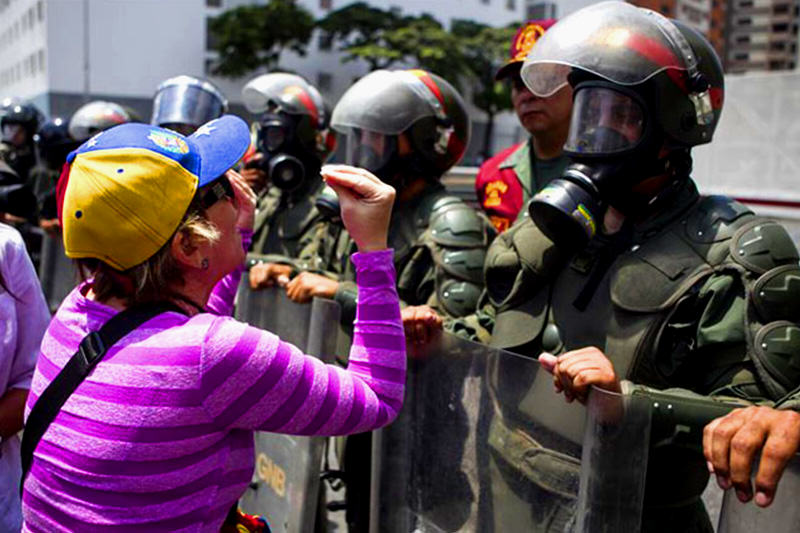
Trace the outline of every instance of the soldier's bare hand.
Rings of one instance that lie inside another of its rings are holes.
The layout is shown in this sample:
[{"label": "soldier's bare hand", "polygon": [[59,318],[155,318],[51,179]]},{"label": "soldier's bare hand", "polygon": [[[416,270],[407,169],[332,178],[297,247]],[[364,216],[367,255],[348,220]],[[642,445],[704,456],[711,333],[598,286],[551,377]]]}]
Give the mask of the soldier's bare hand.
[{"label": "soldier's bare hand", "polygon": [[338,195],[342,220],[348,232],[356,243],[359,250],[363,252],[386,249],[388,228],[396,191],[390,186],[384,183],[367,170],[344,165],[326,165],[322,167],[321,174]]},{"label": "soldier's bare hand", "polygon": [[308,272],[301,272],[286,285],[287,296],[293,301],[299,303],[306,303],[312,300],[314,296],[318,297],[332,299],[334,296],[338,287],[338,282],[330,278],[320,275]]},{"label": "soldier's bare hand", "polygon": [[289,284],[292,267],[289,265],[273,263],[259,263],[252,266],[249,271],[249,281],[251,289],[256,290],[277,285],[283,287]]},{"label": "soldier's bare hand", "polygon": [[542,353],[539,357],[539,361],[545,370],[553,374],[555,388],[557,392],[563,392],[567,401],[571,402],[576,399],[582,403],[586,402],[590,388],[594,386],[608,391],[621,392],[620,384],[612,364],[602,351],[594,347],[587,347],[565,353],[557,357],[548,353]]},{"label": "soldier's bare hand", "polygon": [[709,464],[709,470],[717,476],[718,483],[722,489],[734,488],[739,499],[745,503],[754,497],[751,481],[752,465],[760,453],[761,459],[755,481],[755,502],[761,507],[767,507],[772,503],[779,480],[787,464],[798,450],[800,443],[800,414],[790,410],[778,410],[761,406],[754,406],[735,410],[725,416],[714,420],[705,427],[703,437],[704,454]]},{"label": "soldier's bare hand", "polygon": [[430,306],[424,305],[419,306],[409,306],[401,309],[401,316],[407,341],[418,344],[424,344],[430,341],[437,333],[441,331],[443,322],[441,317]]},{"label": "soldier's bare hand", "polygon": [[59,238],[61,234],[61,228],[59,220],[57,218],[53,219],[39,219],[39,227],[52,237]]}]

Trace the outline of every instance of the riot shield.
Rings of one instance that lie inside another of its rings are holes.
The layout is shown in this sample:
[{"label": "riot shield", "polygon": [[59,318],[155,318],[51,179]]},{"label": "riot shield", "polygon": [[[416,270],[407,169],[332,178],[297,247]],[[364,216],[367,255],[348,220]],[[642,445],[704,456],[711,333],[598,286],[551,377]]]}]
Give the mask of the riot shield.
[{"label": "riot shield", "polygon": [[723,501],[717,533],[750,533],[756,531],[775,533],[786,533],[800,531],[800,508],[797,504],[797,498],[800,493],[800,457],[796,456],[787,466],[779,483],[774,501],[770,507],[763,509],[752,503],[742,504],[737,498],[733,490],[726,491]]},{"label": "riot shield", "polygon": [[[325,438],[319,437],[310,438],[259,432],[255,437],[256,466],[251,485],[239,502],[245,512],[267,516],[273,532],[312,532],[314,527],[321,464]],[[282,289],[270,289],[251,292],[244,279],[237,296],[236,317],[253,325],[276,333],[283,340],[291,342],[308,354],[329,360],[336,346],[339,317],[339,305],[329,300],[315,299],[311,305],[301,305],[290,301]]]},{"label": "riot shield", "polygon": [[63,300],[76,285],[78,277],[73,263],[65,254],[61,238],[53,237],[48,235],[43,238],[41,256],[39,267],[39,277],[43,292],[51,312],[55,311]]},{"label": "riot shield", "polygon": [[578,491],[579,464],[585,409],[576,403],[569,404],[553,392],[552,376],[541,370],[536,360],[466,341],[445,333],[435,341],[423,346],[408,345],[409,363],[404,409],[393,424],[377,432],[373,452],[372,508],[370,530],[374,532],[404,532],[474,531],[487,532],[530,531],[563,532],[572,523]]},{"label": "riot shield", "polygon": [[[692,453],[700,459],[699,464],[688,462],[690,467],[705,469],[702,453],[702,430],[708,422],[731,411],[735,406],[700,397],[685,397],[656,392],[630,396],[594,389],[589,396],[587,421],[582,458],[576,529],[577,533],[599,533],[678,530],[663,523],[671,519],[645,506],[645,477],[659,467],[652,451],[664,445],[680,448],[693,448]],[[752,503],[741,504],[732,490],[726,491],[720,513],[711,513],[716,523],[711,524],[718,533],[751,533],[758,530],[778,533],[800,531],[800,510],[794,501],[800,490],[800,458],[794,458],[781,480],[775,502],[767,509],[760,509]],[[697,508],[687,507],[673,507],[665,511],[680,523],[684,523],[677,513],[697,513]],[[666,466],[676,470],[677,483],[686,483],[680,472],[685,463]],[[647,498],[657,507],[657,498]]]}]

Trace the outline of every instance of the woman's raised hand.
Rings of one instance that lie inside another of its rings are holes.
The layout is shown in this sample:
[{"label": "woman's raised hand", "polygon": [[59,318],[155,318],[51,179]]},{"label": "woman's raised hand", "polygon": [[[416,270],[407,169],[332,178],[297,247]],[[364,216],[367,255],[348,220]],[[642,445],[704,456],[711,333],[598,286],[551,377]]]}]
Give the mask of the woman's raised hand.
[{"label": "woman's raised hand", "polygon": [[339,198],[342,220],[348,232],[356,243],[360,251],[368,252],[387,248],[387,235],[395,194],[394,188],[382,182],[376,176],[364,169],[343,165],[326,165],[321,168],[321,173],[326,182],[335,190]]}]

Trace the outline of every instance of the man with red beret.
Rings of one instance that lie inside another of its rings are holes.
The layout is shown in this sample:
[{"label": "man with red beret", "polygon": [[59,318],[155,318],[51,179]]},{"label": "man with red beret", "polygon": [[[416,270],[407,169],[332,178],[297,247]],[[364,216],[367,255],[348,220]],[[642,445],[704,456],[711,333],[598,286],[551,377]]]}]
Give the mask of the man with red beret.
[{"label": "man with red beret", "polygon": [[572,105],[572,89],[566,86],[550,96],[543,98],[533,95],[521,81],[520,69],[529,51],[545,31],[555,23],[555,19],[531,20],[520,28],[511,43],[509,60],[499,69],[495,76],[496,80],[508,80],[512,87],[512,103],[521,124],[532,135],[528,140],[506,149],[485,162],[481,167],[476,179],[476,193],[481,206],[500,233],[512,225],[532,196],[553,178],[560,177],[568,162],[561,151],[567,136]]}]

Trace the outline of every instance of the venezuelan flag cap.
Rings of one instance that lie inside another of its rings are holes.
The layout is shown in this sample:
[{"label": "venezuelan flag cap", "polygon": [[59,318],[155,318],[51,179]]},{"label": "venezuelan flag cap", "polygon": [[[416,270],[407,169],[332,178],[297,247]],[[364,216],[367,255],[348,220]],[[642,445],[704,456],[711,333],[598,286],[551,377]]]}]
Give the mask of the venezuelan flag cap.
[{"label": "venezuelan flag cap", "polygon": [[250,144],[250,130],[243,120],[230,114],[200,126],[189,138],[157,126],[135,123],[122,124],[95,135],[68,156],[58,186],[58,203],[66,256],[73,258],[96,258],[119,270],[126,270],[145,261],[157,252],[171,237],[177,229],[198,189],[220,177],[240,160]]}]

